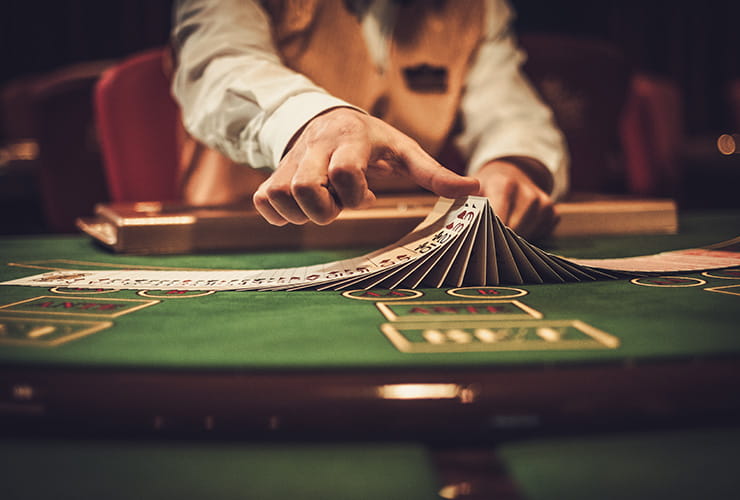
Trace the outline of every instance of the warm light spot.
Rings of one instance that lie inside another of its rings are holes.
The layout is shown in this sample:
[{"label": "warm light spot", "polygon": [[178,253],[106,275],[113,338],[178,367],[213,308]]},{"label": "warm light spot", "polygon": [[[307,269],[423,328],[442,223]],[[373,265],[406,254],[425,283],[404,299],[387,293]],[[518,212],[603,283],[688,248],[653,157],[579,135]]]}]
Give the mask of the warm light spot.
[{"label": "warm light spot", "polygon": [[174,215],[170,216],[154,216],[145,218],[137,217],[128,217],[124,219],[125,223],[132,225],[187,225],[194,224],[197,220],[194,215],[181,215],[177,216]]},{"label": "warm light spot", "polygon": [[17,159],[22,160],[33,160],[38,158],[39,148],[37,142],[33,140],[25,140],[12,145],[11,150]]},{"label": "warm light spot", "polygon": [[142,213],[161,213],[163,206],[161,202],[136,202],[133,207],[134,211]]},{"label": "warm light spot", "polygon": [[738,153],[738,142],[740,142],[740,134],[723,134],[718,137],[717,142],[717,147],[720,152],[725,155],[729,155],[733,154]]},{"label": "warm light spot", "polygon": [[439,496],[445,499],[452,500],[464,496],[469,496],[472,492],[472,486],[470,482],[465,481],[460,483],[447,485],[440,489],[438,493]]},{"label": "warm light spot", "polygon": [[454,399],[458,397],[462,389],[458,384],[449,384],[421,383],[419,384],[392,384],[379,386],[376,390],[379,397],[386,399],[410,400],[415,399]]},{"label": "warm light spot", "polygon": [[0,149],[0,166],[3,166],[12,161],[23,160],[34,160],[38,158],[39,148],[37,143],[32,140],[23,140],[11,144],[6,147]]},{"label": "warm light spot", "polygon": [[33,386],[25,384],[19,384],[12,387],[12,392],[14,399],[19,400],[31,400],[34,396],[35,392]]}]

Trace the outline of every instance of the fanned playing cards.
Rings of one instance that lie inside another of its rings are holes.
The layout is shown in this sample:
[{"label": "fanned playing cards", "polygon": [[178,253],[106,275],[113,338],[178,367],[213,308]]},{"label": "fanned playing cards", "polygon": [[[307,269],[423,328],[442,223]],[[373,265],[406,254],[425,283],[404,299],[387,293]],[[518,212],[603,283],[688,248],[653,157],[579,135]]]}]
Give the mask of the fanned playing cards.
[{"label": "fanned playing cards", "polygon": [[365,255],[319,265],[279,269],[255,270],[156,271],[152,270],[57,271],[0,283],[6,285],[88,288],[159,290],[337,290],[383,288],[435,288],[442,287],[511,285],[572,282],[614,279],[652,274],[707,270],[740,265],[740,238],[712,247],[676,251],[647,256],[612,259],[567,259],[544,251],[526,241],[504,225],[494,213],[486,198],[471,196],[455,200],[441,198],[426,218],[410,233],[395,243]]}]

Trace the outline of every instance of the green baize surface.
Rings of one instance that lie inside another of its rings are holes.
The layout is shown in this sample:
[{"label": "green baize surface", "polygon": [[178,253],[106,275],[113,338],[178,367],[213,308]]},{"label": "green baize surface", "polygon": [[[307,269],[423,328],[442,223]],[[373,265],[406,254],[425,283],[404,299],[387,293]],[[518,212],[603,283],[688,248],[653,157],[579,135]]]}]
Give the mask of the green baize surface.
[{"label": "green baize surface", "polygon": [[[698,274],[687,274],[707,281],[703,286],[662,288],[635,285],[626,280],[569,284],[516,286],[529,294],[515,299],[544,315],[541,321],[577,319],[619,339],[619,348],[545,350],[529,347],[505,352],[405,353],[395,348],[379,328],[388,321],[372,301],[351,300],[336,292],[222,292],[195,298],[161,299],[158,304],[111,319],[91,318],[114,322],[111,328],[53,347],[0,345],[0,362],[15,364],[94,365],[178,368],[251,368],[258,369],[464,367],[529,363],[622,360],[630,358],[679,358],[738,354],[740,350],[740,295],[708,292],[704,288],[740,284],[740,280],[704,277]],[[9,280],[46,271],[8,264],[62,259],[110,264],[223,269],[244,269],[290,267],[331,261],[361,253],[355,250],[337,251],[273,252],[178,256],[121,256],[102,250],[83,237],[40,237],[36,238],[7,238],[0,241],[0,279]],[[557,254],[574,257],[620,257],[707,245],[733,237],[740,226],[740,214],[701,214],[681,219],[681,234],[673,235],[583,238],[555,241],[544,247]],[[0,306],[54,293],[45,288],[1,286]],[[440,289],[427,289],[418,301],[462,301]],[[132,290],[96,295],[64,294],[74,297],[145,299]],[[53,317],[13,312],[8,308],[0,309],[0,317]],[[73,269],[79,264],[56,264]]]}]

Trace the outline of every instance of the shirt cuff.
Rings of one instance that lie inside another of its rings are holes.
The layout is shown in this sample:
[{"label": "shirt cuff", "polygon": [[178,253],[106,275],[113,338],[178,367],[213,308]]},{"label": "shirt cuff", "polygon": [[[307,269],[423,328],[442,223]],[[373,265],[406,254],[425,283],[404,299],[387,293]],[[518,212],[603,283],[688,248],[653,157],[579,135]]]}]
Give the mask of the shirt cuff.
[{"label": "shirt cuff", "polygon": [[278,107],[265,122],[259,136],[260,147],[272,161],[272,165],[275,169],[282,158],[288,144],[293,137],[305,124],[318,115],[330,109],[340,107],[348,107],[366,113],[365,111],[331,95],[319,92],[309,92],[295,95],[289,98]]}]

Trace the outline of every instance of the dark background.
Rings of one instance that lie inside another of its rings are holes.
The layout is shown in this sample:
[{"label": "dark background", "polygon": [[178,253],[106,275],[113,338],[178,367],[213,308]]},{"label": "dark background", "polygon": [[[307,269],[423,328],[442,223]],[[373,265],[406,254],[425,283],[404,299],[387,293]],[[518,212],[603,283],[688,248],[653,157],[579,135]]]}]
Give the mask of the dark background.
[{"label": "dark background", "polygon": [[[562,33],[596,38],[614,43],[621,48],[639,71],[671,78],[684,93],[687,134],[722,132],[732,125],[725,97],[727,83],[740,77],[740,2],[731,0],[677,1],[635,0],[510,0],[518,13],[516,26],[519,33],[536,32]],[[33,0],[5,0],[0,18],[0,46],[2,50],[0,69],[0,86],[18,76],[40,73],[75,62],[122,57],[140,50],[166,43],[171,23],[171,0],[66,0],[54,2]]]},{"label": "dark background", "polygon": [[[729,158],[719,158],[712,145],[718,134],[740,132],[740,117],[733,117],[728,96],[728,84],[740,79],[740,2],[735,0],[673,1],[636,0],[510,0],[518,14],[515,27],[520,34],[535,33],[564,34],[609,42],[619,48],[638,72],[667,79],[676,85],[682,96],[683,126],[686,144],[702,144],[685,163],[699,165],[700,171],[690,166],[686,191],[701,193],[695,197],[683,195],[684,206],[737,207],[740,199],[731,185],[739,178],[738,153]],[[118,59],[145,49],[166,44],[171,26],[171,0],[62,0],[53,2],[34,0],[4,0],[0,17],[0,90],[17,81],[53,71],[75,63]],[[43,198],[32,185],[10,185],[16,181],[0,169],[0,234],[38,232],[50,229],[37,198]],[[8,140],[0,129],[0,148]],[[716,186],[725,188],[723,194],[717,195]],[[694,187],[706,179],[707,184],[700,189]]]}]

